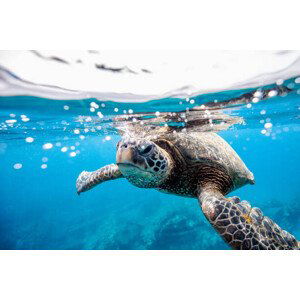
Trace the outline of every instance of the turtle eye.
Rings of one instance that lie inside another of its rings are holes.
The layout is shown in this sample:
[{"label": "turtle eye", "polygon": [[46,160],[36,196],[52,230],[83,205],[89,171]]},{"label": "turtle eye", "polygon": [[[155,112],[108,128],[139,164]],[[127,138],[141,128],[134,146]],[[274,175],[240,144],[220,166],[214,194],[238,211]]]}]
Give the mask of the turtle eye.
[{"label": "turtle eye", "polygon": [[149,144],[151,145],[145,146],[147,147],[143,147],[140,149],[140,153],[142,154],[146,154],[150,153],[151,149],[152,151],[153,145]]}]

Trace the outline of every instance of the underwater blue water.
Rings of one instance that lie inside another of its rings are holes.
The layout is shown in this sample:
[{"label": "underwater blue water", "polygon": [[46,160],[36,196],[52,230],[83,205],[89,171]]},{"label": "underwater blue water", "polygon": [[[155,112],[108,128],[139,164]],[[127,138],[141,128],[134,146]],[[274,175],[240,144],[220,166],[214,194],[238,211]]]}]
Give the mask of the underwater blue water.
[{"label": "underwater blue water", "polygon": [[[179,99],[164,99],[143,103],[118,103],[93,99],[87,99],[79,101],[68,101],[45,99],[27,96],[0,97],[0,249],[229,249],[206,220],[201,211],[197,199],[186,198],[162,193],[149,189],[140,189],[131,185],[124,179],[104,183],[78,197],[75,187],[76,178],[82,170],[95,170],[104,165],[115,162],[115,146],[120,137],[116,129],[112,126],[114,116],[131,113],[153,112],[175,112],[217,99],[219,103],[249,92],[249,90],[239,90],[199,96],[194,98],[195,103]],[[219,133],[238,153],[255,176],[256,184],[243,187],[232,193],[260,208],[284,229],[300,239],[300,208],[299,189],[300,103],[299,86],[292,79],[288,82],[292,88],[291,92],[283,96],[275,96],[263,101],[221,106],[217,109],[229,115],[242,117],[245,124],[237,124]],[[97,103],[95,110],[90,110],[92,102]],[[103,117],[96,116],[100,110]]]}]

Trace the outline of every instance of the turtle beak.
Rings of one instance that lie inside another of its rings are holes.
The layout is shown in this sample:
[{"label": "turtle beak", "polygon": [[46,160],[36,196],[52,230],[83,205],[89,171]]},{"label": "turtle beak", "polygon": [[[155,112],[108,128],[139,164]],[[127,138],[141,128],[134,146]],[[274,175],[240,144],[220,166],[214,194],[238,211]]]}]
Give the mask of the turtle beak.
[{"label": "turtle beak", "polygon": [[129,164],[135,161],[137,159],[135,159],[137,155],[136,147],[135,143],[128,141],[121,141],[119,144],[117,153],[116,158],[117,165],[119,163]]},{"label": "turtle beak", "polygon": [[127,148],[129,149],[124,149],[118,150],[116,158],[117,165],[119,163],[132,163],[133,159],[135,155],[134,154],[135,151],[131,148]]}]

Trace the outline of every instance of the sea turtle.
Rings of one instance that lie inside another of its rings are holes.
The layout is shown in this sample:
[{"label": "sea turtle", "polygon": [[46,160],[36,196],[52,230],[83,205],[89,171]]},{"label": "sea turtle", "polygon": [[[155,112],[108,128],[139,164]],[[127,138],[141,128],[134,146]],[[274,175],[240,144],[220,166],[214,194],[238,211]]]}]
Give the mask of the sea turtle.
[{"label": "sea turtle", "polygon": [[93,172],[84,171],[79,175],[76,184],[78,194],[88,190],[105,181],[124,177],[132,184],[141,188],[154,188],[160,191],[186,197],[198,198],[200,206],[206,218],[226,242],[235,249],[299,249],[300,243],[289,233],[283,230],[269,218],[263,215],[259,208],[252,208],[247,201],[242,201],[237,197],[225,198],[228,193],[247,184],[254,184],[254,176],[230,145],[215,132],[181,132],[169,130],[164,127],[148,131],[141,126],[135,129],[133,133],[127,134],[123,133],[123,139],[117,145],[116,163],[105,166]]}]

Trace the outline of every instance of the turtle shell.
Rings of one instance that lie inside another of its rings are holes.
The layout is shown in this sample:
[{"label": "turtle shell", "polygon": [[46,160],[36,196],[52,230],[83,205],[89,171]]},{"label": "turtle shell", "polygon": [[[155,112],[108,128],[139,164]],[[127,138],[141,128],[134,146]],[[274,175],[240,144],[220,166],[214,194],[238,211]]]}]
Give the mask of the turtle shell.
[{"label": "turtle shell", "polygon": [[221,137],[218,134],[210,132],[197,132],[184,133],[174,132],[172,133],[168,133],[164,135],[160,135],[160,138],[163,138],[167,140],[177,148],[185,159],[187,161],[191,164],[201,162],[214,165],[220,165],[225,168],[232,180],[235,189],[249,183],[254,185],[254,177],[239,156],[227,142]]}]

